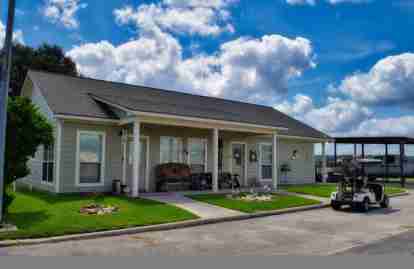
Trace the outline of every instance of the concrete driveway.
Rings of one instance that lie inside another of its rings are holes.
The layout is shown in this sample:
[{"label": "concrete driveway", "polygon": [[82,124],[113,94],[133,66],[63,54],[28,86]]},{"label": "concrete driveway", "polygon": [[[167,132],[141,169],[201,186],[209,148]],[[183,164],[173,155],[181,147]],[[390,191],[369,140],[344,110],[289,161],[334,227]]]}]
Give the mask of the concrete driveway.
[{"label": "concrete driveway", "polygon": [[392,209],[376,209],[367,214],[344,212],[335,212],[330,209],[317,210],[285,215],[216,224],[161,232],[155,232],[82,241],[67,242],[52,244],[16,247],[1,249],[1,254],[16,255],[271,255],[286,254],[309,255],[326,255],[374,242],[412,229],[414,222],[414,195],[392,199]]}]

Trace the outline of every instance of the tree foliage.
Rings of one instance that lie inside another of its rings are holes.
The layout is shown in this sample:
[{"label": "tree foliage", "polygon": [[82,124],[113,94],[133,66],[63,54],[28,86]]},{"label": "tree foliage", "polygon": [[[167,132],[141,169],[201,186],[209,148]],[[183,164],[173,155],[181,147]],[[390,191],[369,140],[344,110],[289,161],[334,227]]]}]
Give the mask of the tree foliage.
[{"label": "tree foliage", "polygon": [[40,145],[49,145],[53,143],[53,127],[45,117],[38,111],[37,107],[32,104],[29,98],[21,97],[16,97],[9,100],[8,105],[8,115],[6,139],[6,146],[5,179],[6,186],[21,178],[25,177],[31,172],[27,166],[30,157],[34,156],[37,150]]},{"label": "tree foliage", "polygon": [[65,56],[63,49],[60,46],[44,44],[35,49],[21,44],[15,44],[13,47],[13,53],[11,74],[10,87],[12,90],[12,96],[16,96],[20,95],[20,92],[29,69],[46,71],[56,73],[77,76],[78,74],[76,65],[71,58]]}]

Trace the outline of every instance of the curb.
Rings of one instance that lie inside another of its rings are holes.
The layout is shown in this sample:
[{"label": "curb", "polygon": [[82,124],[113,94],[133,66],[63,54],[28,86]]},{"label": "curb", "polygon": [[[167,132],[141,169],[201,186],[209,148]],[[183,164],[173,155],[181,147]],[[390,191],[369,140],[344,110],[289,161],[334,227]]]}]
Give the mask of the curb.
[{"label": "curb", "polygon": [[35,245],[49,243],[55,243],[78,240],[94,239],[113,236],[127,235],[147,232],[164,231],[198,226],[212,224],[244,220],[256,218],[301,212],[326,208],[330,206],[327,202],[314,205],[298,207],[272,211],[248,214],[218,218],[206,219],[199,219],[180,222],[148,226],[106,231],[71,235],[37,239],[30,239],[14,240],[0,241],[0,248],[15,246],[31,245]]},{"label": "curb", "polygon": [[392,198],[406,196],[411,195],[411,193],[407,191],[406,192],[393,194],[388,195],[388,197]]}]

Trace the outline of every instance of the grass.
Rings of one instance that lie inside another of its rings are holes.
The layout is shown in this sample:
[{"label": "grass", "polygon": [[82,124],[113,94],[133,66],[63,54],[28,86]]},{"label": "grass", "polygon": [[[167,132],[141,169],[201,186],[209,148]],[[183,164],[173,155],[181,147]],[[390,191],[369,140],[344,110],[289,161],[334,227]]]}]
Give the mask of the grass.
[{"label": "grass", "polygon": [[[285,185],[281,187],[283,189],[289,192],[296,193],[311,195],[320,197],[329,198],[332,192],[336,191],[336,184],[332,184],[326,183],[328,184],[314,184],[292,185]],[[405,189],[397,187],[385,186],[385,190],[387,194],[394,194],[401,193],[405,192]]]},{"label": "grass", "polygon": [[[96,196],[64,195],[55,196],[50,194],[38,192],[18,192],[15,199],[11,205],[7,217],[7,221],[16,225],[19,230],[15,232],[0,233],[0,240],[11,239],[37,238],[82,233],[108,230],[151,225],[181,221],[193,219],[198,217],[189,212],[176,207],[154,201],[143,199],[131,199],[124,197],[106,196],[102,195]],[[109,215],[96,216],[90,215],[83,215],[79,213],[80,208],[91,203],[97,203],[103,205],[119,206],[119,211]]]},{"label": "grass", "polygon": [[302,206],[319,204],[319,201],[317,201],[296,196],[282,195],[274,195],[274,200],[266,202],[250,201],[244,201],[236,199],[227,198],[225,194],[201,194],[199,195],[189,195],[188,197],[195,200],[218,206],[246,213],[253,213],[274,210],[296,207]]}]

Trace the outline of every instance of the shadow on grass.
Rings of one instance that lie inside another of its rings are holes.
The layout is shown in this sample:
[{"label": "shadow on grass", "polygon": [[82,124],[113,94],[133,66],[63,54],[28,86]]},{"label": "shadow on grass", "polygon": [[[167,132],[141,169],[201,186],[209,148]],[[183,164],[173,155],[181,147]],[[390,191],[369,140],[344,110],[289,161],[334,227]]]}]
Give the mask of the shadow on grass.
[{"label": "shadow on grass", "polygon": [[[109,194],[70,194],[52,194],[36,190],[37,191],[20,191],[22,194],[29,195],[31,198],[36,199],[51,206],[62,203],[79,202],[85,201],[87,203],[110,204],[116,205],[120,203],[127,203],[133,206],[134,204],[142,208],[152,207],[157,206],[169,206],[167,204],[153,200],[140,198],[131,198],[126,196],[122,196]],[[109,200],[113,199],[113,201]]]},{"label": "shadow on grass", "polygon": [[30,228],[31,227],[39,223],[46,221],[50,216],[44,211],[36,211],[34,212],[25,212],[9,213],[7,216],[7,220],[16,225],[20,229]]}]

